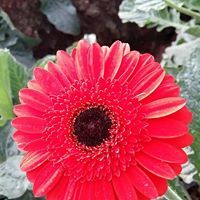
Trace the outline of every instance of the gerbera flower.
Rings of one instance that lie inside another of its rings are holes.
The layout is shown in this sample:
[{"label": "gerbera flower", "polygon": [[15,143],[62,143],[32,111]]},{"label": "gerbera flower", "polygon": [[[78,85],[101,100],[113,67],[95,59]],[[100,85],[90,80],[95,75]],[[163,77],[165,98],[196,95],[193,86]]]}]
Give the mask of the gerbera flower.
[{"label": "gerbera flower", "polygon": [[57,51],[57,63],[49,62],[44,69],[37,67],[34,71],[34,79],[28,82],[28,88],[21,89],[19,93],[20,105],[15,106],[14,111],[17,116],[11,123],[17,130],[14,135],[14,140],[18,143],[18,148],[26,154],[21,163],[21,169],[27,173],[27,177],[33,184],[33,191],[36,197],[46,196],[48,200],[99,200],[116,200],[135,200],[152,199],[164,194],[167,189],[167,181],[175,178],[181,172],[181,165],[187,161],[187,157],[182,148],[191,144],[193,139],[188,132],[188,125],[192,117],[191,113],[186,106],[186,100],[180,97],[180,89],[174,82],[173,76],[165,75],[164,69],[154,59],[150,54],[141,54],[136,51],[130,51],[129,45],[116,40],[110,48],[106,46],[100,47],[99,43],[90,44],[82,39],[70,55],[63,51]]}]

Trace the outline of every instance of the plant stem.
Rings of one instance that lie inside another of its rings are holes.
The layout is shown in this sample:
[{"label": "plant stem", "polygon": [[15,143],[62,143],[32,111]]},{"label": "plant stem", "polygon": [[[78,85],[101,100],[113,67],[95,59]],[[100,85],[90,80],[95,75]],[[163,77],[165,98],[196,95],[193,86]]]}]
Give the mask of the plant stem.
[{"label": "plant stem", "polygon": [[185,8],[181,6],[176,5],[172,0],[164,0],[166,4],[170,7],[175,9],[180,12],[184,14],[194,18],[200,21],[200,13],[192,11],[192,10]]},{"label": "plant stem", "polygon": [[179,196],[177,196],[179,195],[175,192],[169,187],[168,186],[168,191],[167,192],[164,196],[164,199],[167,200],[184,200]]}]

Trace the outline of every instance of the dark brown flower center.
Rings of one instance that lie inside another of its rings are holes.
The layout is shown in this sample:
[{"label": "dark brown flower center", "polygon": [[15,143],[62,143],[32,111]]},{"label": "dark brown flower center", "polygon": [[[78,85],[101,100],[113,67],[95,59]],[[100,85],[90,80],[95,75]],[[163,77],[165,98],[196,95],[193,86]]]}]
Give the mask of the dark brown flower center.
[{"label": "dark brown flower center", "polygon": [[97,108],[90,108],[80,113],[76,118],[74,124],[74,134],[77,138],[79,143],[83,144],[87,146],[97,146],[101,144],[104,140],[108,139],[110,135],[109,130],[112,126],[112,122],[107,113],[107,112],[99,107],[95,107]]}]

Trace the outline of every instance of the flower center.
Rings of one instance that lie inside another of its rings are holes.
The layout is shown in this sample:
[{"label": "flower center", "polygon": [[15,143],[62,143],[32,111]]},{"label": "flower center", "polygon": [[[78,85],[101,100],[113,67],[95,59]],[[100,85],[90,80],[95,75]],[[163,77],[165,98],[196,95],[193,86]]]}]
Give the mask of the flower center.
[{"label": "flower center", "polygon": [[77,138],[78,142],[87,146],[97,146],[101,144],[104,141],[109,138],[110,134],[109,129],[110,129],[112,125],[112,121],[109,116],[105,109],[98,107],[94,108],[90,108],[81,112],[76,118],[74,122],[74,134]]}]

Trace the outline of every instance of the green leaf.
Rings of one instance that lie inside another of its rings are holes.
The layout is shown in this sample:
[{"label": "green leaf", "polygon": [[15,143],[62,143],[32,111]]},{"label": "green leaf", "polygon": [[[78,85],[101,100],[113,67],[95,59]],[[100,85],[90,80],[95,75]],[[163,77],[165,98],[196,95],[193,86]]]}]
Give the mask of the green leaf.
[{"label": "green leaf", "polygon": [[[168,197],[171,196],[171,195],[176,193],[182,200],[191,200],[190,196],[183,185],[183,182],[178,178],[177,178],[172,181],[168,181],[169,185],[169,189],[167,193]],[[175,200],[174,198],[170,198],[170,200],[173,200],[171,199]]]},{"label": "green leaf", "polygon": [[186,30],[186,32],[197,37],[200,37],[200,26],[196,25],[196,26],[191,27]]},{"label": "green leaf", "polygon": [[193,132],[192,130],[192,132],[195,136],[195,140],[193,144],[192,145],[192,149],[193,149],[195,153],[194,154],[190,156],[191,160],[194,164],[196,168],[198,171],[197,175],[195,177],[194,175],[194,179],[200,184],[200,146],[199,148],[200,142],[200,136],[196,134],[199,134],[199,132]]},{"label": "green leaf", "polygon": [[41,67],[45,67],[46,64],[50,61],[51,61],[55,62],[56,60],[56,56],[54,55],[46,55],[46,56],[38,60],[37,61],[34,65],[33,67],[40,66]]},{"label": "green leaf", "polygon": [[[182,170],[180,174],[179,175],[179,176],[183,181],[184,182],[187,184],[191,184],[194,180],[194,176],[198,173],[196,168],[192,162],[191,163],[191,159],[189,159],[186,163],[182,164]],[[188,156],[190,156],[194,154],[194,153],[193,149],[189,146],[190,147],[185,147],[184,150]]]},{"label": "green leaf", "polygon": [[9,122],[8,122],[2,127],[0,127],[0,139],[1,137],[0,142],[0,163],[1,163],[6,160],[6,143],[8,136],[11,131],[11,127]]},{"label": "green leaf", "polygon": [[39,39],[32,38],[25,35],[17,29],[15,27],[11,21],[8,15],[1,9],[0,10],[0,48],[8,48],[12,54],[13,55],[14,55],[17,60],[27,66],[32,66],[34,62],[33,54],[32,51],[32,47],[38,45],[40,41]]},{"label": "green leaf", "polygon": [[[194,116],[193,117],[193,122],[191,128],[198,132],[200,131],[200,123],[199,125],[200,119],[200,106],[199,102],[200,98],[200,52],[200,40],[196,48],[194,48],[193,53],[192,51],[191,55],[183,69],[178,75],[177,78],[178,81],[181,86],[182,91],[181,89],[182,94],[187,100],[188,105],[193,112]],[[189,86],[189,91],[188,89]]]},{"label": "green leaf", "polygon": [[19,90],[25,86],[28,80],[28,75],[25,67],[21,64],[10,54],[8,50],[0,50],[0,52],[4,61],[4,66],[8,71],[9,74],[8,75],[10,82],[11,91],[13,103],[16,104],[19,102],[18,99],[18,94]]},{"label": "green leaf", "polygon": [[5,124],[7,120],[12,119],[14,115],[13,116],[12,107],[12,93],[11,88],[9,71],[8,66],[8,59],[9,59],[8,55],[8,51],[0,51],[0,95],[0,126],[4,125]]},{"label": "green leaf", "polygon": [[46,55],[46,56],[38,60],[37,61],[32,67],[32,69],[31,67],[29,71],[30,77],[28,78],[32,78],[32,76],[34,68],[39,66],[40,67],[44,68],[46,64],[50,61],[51,61],[55,62],[56,60],[56,56],[54,55]]},{"label": "green leaf", "polygon": [[[187,103],[190,109],[192,110],[193,114],[193,121],[191,125],[191,130],[195,137],[195,141],[192,147],[195,152],[195,154],[191,156],[192,161],[197,168],[200,173],[200,144],[199,146],[200,138],[200,103],[199,105],[200,99],[200,48],[200,41],[199,44],[194,50],[191,55],[190,59],[187,62],[183,69],[178,75],[178,80],[182,90],[182,96],[186,98],[187,99]],[[200,177],[198,172],[197,180],[200,181]]]},{"label": "green leaf", "polygon": [[191,200],[191,199],[189,195],[178,178],[174,179],[176,180],[170,181],[169,180],[169,185],[167,193],[166,193],[162,199],[163,200]]},{"label": "green leaf", "polygon": [[8,122],[2,127],[0,127],[0,139],[1,137],[0,144],[0,163],[4,161],[8,158],[12,156],[19,155],[19,152],[17,148],[16,144],[12,138],[14,131],[13,127],[11,126],[10,122]]},{"label": "green leaf", "polygon": [[15,198],[15,200],[45,200],[45,198],[40,198],[42,197],[38,198],[34,197],[33,193],[29,190],[27,190],[25,194],[22,196],[18,198]]},{"label": "green leaf", "polygon": [[26,177],[26,174],[20,170],[20,162],[22,158],[22,156],[20,155],[14,155],[16,156],[9,157],[6,161],[1,164],[0,165],[0,195],[2,195],[8,197],[8,199],[14,199],[19,197],[25,193],[29,185],[29,183]]},{"label": "green leaf", "polygon": [[185,23],[183,23],[180,19],[180,13],[175,10],[176,9],[171,9],[169,10],[164,2],[165,1],[159,0],[142,1],[136,0],[125,0],[121,3],[119,11],[119,16],[121,19],[123,23],[130,22],[134,22],[138,24],[138,26],[142,27],[146,26],[150,27],[157,26],[157,30],[160,31],[167,27],[174,27],[178,29],[186,29],[190,27]]},{"label": "green leaf", "polygon": [[[144,11],[157,10],[161,10],[165,8],[166,6],[165,2],[162,0],[141,0],[143,1],[139,0],[135,0],[135,8],[136,6],[138,10]],[[130,0],[128,1],[132,2]]]},{"label": "green leaf", "polygon": [[12,126],[11,127],[10,122],[7,122],[5,126],[0,128],[0,139],[1,137],[0,144],[0,198],[1,200],[1,195],[5,196],[10,199],[21,197],[27,189],[29,185],[29,183],[26,178],[25,173],[20,170],[20,162],[22,158],[22,157],[17,149],[16,143],[13,141],[12,137],[14,130]]},{"label": "green leaf", "polygon": [[9,48],[11,54],[15,57],[17,61],[21,63],[28,68],[30,68],[35,62],[35,58],[33,57],[33,53],[31,49],[27,49],[24,47],[17,46],[19,45],[17,44],[11,48]]},{"label": "green leaf", "polygon": [[25,87],[28,80],[28,75],[26,69],[18,62],[17,62],[15,58],[10,55],[9,56],[7,63],[8,62],[9,73],[11,86],[12,94],[13,103],[16,104],[19,102],[18,97],[18,93],[21,88]]},{"label": "green leaf", "polygon": [[[183,36],[179,37],[180,35],[177,36],[177,40],[172,44],[172,46],[166,48],[163,57],[164,65],[168,67],[173,68],[179,72],[188,61],[196,48],[199,44],[200,40],[199,39],[191,40],[189,36],[189,39],[187,36],[189,35],[184,34]],[[184,43],[179,44],[180,41],[183,41]],[[186,40],[189,40],[187,43]],[[182,37],[184,36],[185,38]]]},{"label": "green leaf", "polygon": [[80,32],[80,24],[79,19],[76,12],[76,8],[72,5],[71,0],[55,0],[57,1],[51,0],[40,0],[42,4],[41,8],[42,12],[46,15],[49,21],[59,30],[65,33],[67,33],[73,35],[78,35]]},{"label": "green leaf", "polygon": [[4,125],[6,121],[11,119],[15,116],[14,115],[12,111],[13,107],[13,104],[17,104],[18,102],[18,93],[21,88],[25,86],[28,79],[28,75],[25,68],[19,63],[16,60],[10,53],[8,50],[4,50],[0,49],[0,100],[0,116],[1,114],[0,122],[0,126]]},{"label": "green leaf", "polygon": [[194,179],[200,183],[200,125],[200,70],[200,39],[196,39],[179,45],[175,45],[167,48],[165,54],[167,62],[164,64],[168,66],[174,66],[171,68],[174,68],[177,82],[181,87],[181,95],[187,99],[187,104],[190,109],[193,113],[193,120],[190,128],[191,133],[194,135],[195,139],[192,148],[195,154],[190,155],[190,159],[191,163],[193,163],[196,168],[198,172]]},{"label": "green leaf", "polygon": [[195,10],[200,11],[200,1],[198,0],[182,0],[184,3],[184,5],[193,10]]}]

